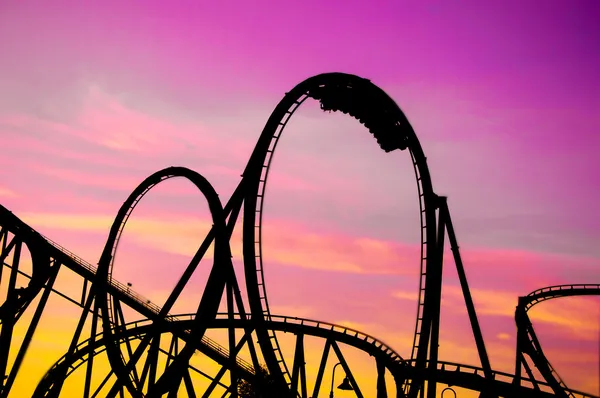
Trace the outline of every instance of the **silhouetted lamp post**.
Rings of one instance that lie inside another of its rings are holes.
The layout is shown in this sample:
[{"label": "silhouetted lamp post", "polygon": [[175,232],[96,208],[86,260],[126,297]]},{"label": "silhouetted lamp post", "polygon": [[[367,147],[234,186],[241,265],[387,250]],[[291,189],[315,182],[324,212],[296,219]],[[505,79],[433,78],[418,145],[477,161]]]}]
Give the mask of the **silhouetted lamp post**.
[{"label": "silhouetted lamp post", "polygon": [[[346,376],[343,381],[337,388],[343,390],[353,390],[353,388],[349,381],[349,380]],[[332,378],[331,389],[330,394],[330,398],[334,398],[334,392],[333,394],[334,389],[335,373],[336,367],[342,363],[338,363],[333,367]]]}]

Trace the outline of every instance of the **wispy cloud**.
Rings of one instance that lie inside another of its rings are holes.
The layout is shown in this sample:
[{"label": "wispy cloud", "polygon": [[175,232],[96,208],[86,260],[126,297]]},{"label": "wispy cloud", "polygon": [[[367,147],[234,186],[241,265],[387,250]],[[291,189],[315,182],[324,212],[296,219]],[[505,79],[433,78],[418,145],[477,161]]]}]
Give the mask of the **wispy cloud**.
[{"label": "wispy cloud", "polygon": [[[280,221],[275,221],[264,227],[264,233],[269,241],[265,251],[265,258],[283,265],[319,270],[324,270],[365,274],[405,274],[412,275],[416,272],[410,263],[413,258],[406,254],[420,249],[398,243],[342,234],[328,235],[311,232],[305,225]],[[195,221],[180,215],[170,216],[164,215],[150,218],[133,217],[124,231],[137,244],[144,247],[157,248],[165,252],[176,254],[186,254],[193,253],[201,243],[212,224],[210,220],[199,218]],[[105,232],[109,229],[115,217],[105,214],[39,213],[23,212],[18,215],[35,228],[72,231]],[[232,250],[234,255],[241,256],[242,251],[239,239],[233,239]],[[168,240],[163,239],[165,235],[169,236]]]},{"label": "wispy cloud", "polygon": [[19,196],[16,192],[10,189],[2,187],[0,187],[0,197],[15,198]]}]

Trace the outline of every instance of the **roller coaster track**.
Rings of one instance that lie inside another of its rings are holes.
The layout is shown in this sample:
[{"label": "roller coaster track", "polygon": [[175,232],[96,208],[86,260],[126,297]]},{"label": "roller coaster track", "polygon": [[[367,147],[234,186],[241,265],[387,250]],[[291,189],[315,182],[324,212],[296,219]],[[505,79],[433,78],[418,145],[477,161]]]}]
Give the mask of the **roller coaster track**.
[{"label": "roller coaster track", "polygon": [[[36,232],[26,224],[19,220],[18,229],[29,229],[38,235],[47,243],[48,247],[46,251],[50,253],[51,257],[58,259],[62,264],[79,275],[83,277],[85,281],[93,281],[97,271],[97,268],[79,256],[73,253],[54,241],[43,235]],[[115,279],[111,278],[107,289],[111,297],[118,297],[132,308],[137,311],[148,320],[152,320],[157,318],[161,312],[161,307],[160,307],[122,283]],[[222,357],[228,355],[228,350],[207,336],[203,336],[201,340],[204,350],[213,351],[212,355]],[[254,371],[253,366],[241,358],[236,358],[237,365],[248,372],[253,373]],[[10,212],[0,204],[0,219],[3,219],[2,215]],[[170,322],[174,319],[172,315],[168,314],[165,319]],[[12,267],[4,262],[4,266]],[[116,322],[112,322],[112,326],[116,326]],[[23,274],[25,277],[30,278],[27,274]]]},{"label": "roller coaster track", "polygon": [[[271,319],[268,323],[270,328],[289,333],[308,335],[329,339],[344,343],[385,359],[389,369],[402,369],[406,362],[392,349],[384,343],[369,335],[348,327],[315,320],[284,316],[271,315]],[[79,356],[69,359],[66,355],[59,359],[48,372],[45,379],[51,382],[53,373],[64,367],[68,369],[69,374],[73,372],[85,362],[87,356],[90,352],[90,338],[80,343],[77,350]],[[134,321],[126,325],[126,333],[121,338],[139,338],[143,334],[155,327],[149,319],[141,321]],[[227,328],[232,326],[228,313],[219,313],[211,323],[210,328]],[[185,331],[186,325],[193,321],[195,314],[184,314],[171,317],[171,321],[176,323]],[[251,321],[236,313],[233,327],[243,329],[251,326]],[[224,362],[228,357],[227,350],[208,338],[209,344]],[[250,374],[254,372],[251,365],[241,362],[242,367]],[[94,355],[104,352],[105,346],[101,345],[94,350]],[[102,339],[102,332],[96,336]]]},{"label": "roller coaster track", "polygon": [[[568,285],[558,285],[541,288],[536,290],[525,296],[519,298],[518,305],[515,312],[515,319],[517,326],[517,354],[515,374],[520,376],[523,366],[529,375],[531,371],[525,360],[524,354],[527,354],[552,388],[556,396],[565,397],[575,397],[574,393],[569,390],[565,383],[545,355],[540,344],[528,315],[528,311],[538,303],[548,300],[565,297],[592,295],[600,295],[600,284],[570,284]],[[518,377],[516,380],[518,384]]]},{"label": "roller coaster track", "polygon": [[[263,271],[264,267],[262,255],[262,221],[268,175],[277,145],[284,130],[292,116],[306,100],[311,97],[311,86],[306,84],[306,90],[303,94],[301,91],[288,93],[273,114],[275,118],[271,117],[270,121],[279,119],[272,134],[271,129],[265,128],[263,135],[271,138],[265,154],[260,176],[255,211],[257,215],[255,223],[255,247],[257,284],[259,288],[259,299],[262,305],[262,310],[267,320],[269,315],[269,309],[267,297],[265,280]],[[427,188],[423,188],[423,180],[419,166],[420,148],[416,148],[416,155],[411,149],[410,153],[417,181],[421,228],[421,248],[419,289],[417,311],[417,317],[411,357],[416,358],[424,306],[425,280],[426,274],[425,269],[427,246],[427,220],[425,208],[426,204],[424,199]],[[269,331],[270,336],[273,343],[273,350],[282,366],[282,371],[289,385],[291,381],[288,370],[282,357],[279,345],[273,331]],[[427,170],[425,166],[425,183],[430,183]],[[396,123],[405,123],[405,118],[401,116]],[[285,109],[282,117],[277,116]],[[348,109],[343,113],[350,113]]]},{"label": "roller coaster track", "polygon": [[[0,398],[8,397],[50,294],[57,294],[80,307],[82,311],[68,349],[38,384],[33,396],[55,398],[62,394],[64,381],[79,369],[85,373],[82,397],[87,398],[101,396],[174,397],[184,393],[193,398],[198,391],[193,377],[203,377],[209,383],[202,396],[235,396],[245,381],[269,396],[309,398],[304,351],[304,336],[326,341],[311,397],[318,397],[330,350],[339,361],[358,398],[364,396],[338,343],[366,353],[375,360],[377,369],[377,398],[387,397],[386,371],[394,377],[396,397],[437,398],[437,383],[457,386],[481,392],[481,397],[592,397],[567,387],[544,356],[526,311],[537,303],[552,298],[584,294],[597,294],[599,284],[555,286],[538,290],[519,300],[516,317],[518,329],[517,348],[517,370],[514,375],[493,370],[490,363],[460,253],[446,198],[436,195],[422,147],[405,115],[386,93],[366,79],[342,73],[327,73],[306,79],[286,94],[271,114],[246,165],[239,185],[224,206],[210,183],[200,174],[182,167],[168,167],[149,176],[130,194],[117,213],[96,267],[37,232],[4,208],[0,208],[0,279],[7,297],[0,307],[0,374],[6,374],[0,393]],[[317,100],[324,111],[340,111],[355,118],[364,125],[384,151],[406,150],[410,155],[416,177],[420,216],[421,251],[415,331],[409,359],[404,359],[392,348],[374,337],[354,329],[321,321],[271,314],[267,297],[263,243],[263,218],[268,177],[277,145],[292,116],[306,100]],[[199,189],[210,209],[213,225],[163,306],[158,306],[115,279],[113,275],[120,239],[137,204],[159,183],[174,177],[185,178]],[[438,357],[442,278],[446,238],[456,267],[481,366],[443,362]],[[206,286],[195,314],[171,315],[172,306],[211,247],[214,258]],[[229,242],[239,217],[242,223],[243,261],[247,297],[243,298],[233,267]],[[72,297],[56,288],[55,281],[62,268],[68,268],[80,276],[82,281],[81,297]],[[14,345],[13,328],[30,307],[33,314],[23,341]],[[278,338],[282,332],[296,337],[293,359],[283,353]],[[98,371],[93,360],[105,356],[111,369],[98,386],[93,384]],[[200,353],[219,367],[215,375],[202,369],[191,359],[194,353]],[[205,335],[212,330],[225,330],[227,337],[226,347]],[[21,251],[25,246],[31,255],[31,270],[20,262]],[[523,355],[530,357],[544,379],[536,380]],[[28,285],[18,286],[18,276],[23,276]],[[10,276],[2,278],[2,269],[9,269]],[[521,365],[528,372],[527,378],[521,376]],[[171,338],[169,349],[160,344]]]},{"label": "roller coaster track", "polygon": [[[405,361],[391,348],[377,339],[354,329],[339,325],[303,318],[271,315],[271,319],[268,323],[270,329],[298,335],[311,336],[334,340],[354,347],[385,360],[385,367],[398,377],[404,376],[409,377],[416,372],[411,366],[411,361]],[[486,382],[483,369],[479,367],[449,362],[440,361],[437,365],[437,372],[442,380],[446,380],[450,384],[477,391],[482,383]],[[78,356],[69,363],[66,357],[62,357],[47,374],[46,379],[51,380],[51,374],[62,367],[69,368],[69,375],[86,362],[90,353],[89,340],[85,340],[78,348]],[[503,372],[494,371],[494,389],[515,394],[520,392],[514,388],[514,375]],[[138,339],[154,327],[150,321],[146,320],[132,322],[127,325],[127,333],[123,335],[123,339]],[[533,386],[535,382],[544,389],[533,396],[546,397],[554,396],[549,384],[524,378],[523,384]],[[232,327],[227,314],[220,312],[210,326],[215,329]],[[193,319],[194,314],[175,315],[172,321],[183,324],[182,328]],[[245,328],[250,320],[239,317],[237,313],[234,328]],[[587,398],[592,396],[576,390],[568,390],[571,395],[578,398]],[[104,347],[100,346],[92,355],[98,355],[103,351]],[[458,373],[463,378],[455,378]],[[101,341],[101,334],[97,341]]]},{"label": "roller coaster track", "polygon": [[[439,201],[433,190],[426,160],[418,140],[407,119],[391,98],[368,80],[349,75],[333,73],[315,76],[302,82],[284,96],[269,118],[243,175],[245,179],[249,179],[244,210],[244,243],[254,242],[253,246],[244,245],[244,257],[246,276],[257,289],[248,289],[252,313],[269,313],[264,281],[261,242],[261,225],[267,177],[277,144],[291,116],[308,97],[320,101],[322,109],[328,111],[341,111],[355,117],[364,124],[375,137],[382,148],[387,152],[397,149],[408,149],[414,165],[418,186],[421,220],[422,253],[415,337],[411,357],[415,358],[420,366],[424,366],[428,349],[432,357],[437,358],[439,315],[441,275],[441,259],[436,247],[426,242],[436,242],[436,211]],[[280,358],[276,339],[272,335],[265,338],[271,340],[276,358],[266,358],[270,371],[281,372],[289,383],[286,368],[278,369],[274,363],[285,364]],[[413,397],[420,387],[416,386],[412,393]]]},{"label": "roller coaster track", "polygon": [[519,302],[519,307],[522,307],[522,310],[527,311],[536,304],[551,299],[562,297],[593,295],[600,295],[600,284],[569,284],[567,285],[558,285],[541,288],[534,291],[523,297]]}]

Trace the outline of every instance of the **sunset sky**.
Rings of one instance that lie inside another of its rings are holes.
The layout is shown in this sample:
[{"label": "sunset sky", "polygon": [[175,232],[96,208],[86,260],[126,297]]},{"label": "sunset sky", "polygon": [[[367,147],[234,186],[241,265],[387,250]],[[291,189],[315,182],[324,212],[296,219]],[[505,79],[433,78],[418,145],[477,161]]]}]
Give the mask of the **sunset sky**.
[{"label": "sunset sky", "polygon": [[[594,1],[305,1],[285,2],[256,0],[243,2],[140,0],[0,2],[0,202],[33,227],[93,263],[97,262],[114,216],[131,191],[147,176],[167,166],[189,166],[209,179],[225,203],[233,191],[268,116],[287,91],[306,78],[324,72],[346,72],[370,79],[396,101],[412,124],[426,153],[436,193],[446,195],[493,368],[514,372],[515,329],[513,317],[518,296],[553,284],[600,283],[600,169],[600,26],[600,5]],[[280,143],[269,177],[264,217],[265,275],[272,313],[306,317],[349,325],[386,341],[404,357],[410,357],[418,292],[419,228],[417,190],[408,152],[384,153],[361,124],[345,115],[321,113],[316,103],[306,103],[293,118]],[[166,298],[211,224],[205,201],[186,181],[168,181],[149,193],[132,216],[116,260],[115,277],[160,305]],[[594,298],[566,298],[538,304],[530,313],[548,359],[570,387],[598,394],[600,301]],[[445,264],[440,355],[443,360],[479,364],[453,263]],[[61,328],[59,317],[79,312],[56,300],[37,335],[68,342],[72,333]],[[196,309],[207,268],[201,269],[177,307],[182,313]],[[48,362],[31,367],[29,386],[21,379],[21,392],[27,391],[65,350],[46,346]],[[239,233],[231,240],[239,276],[241,243]]]}]

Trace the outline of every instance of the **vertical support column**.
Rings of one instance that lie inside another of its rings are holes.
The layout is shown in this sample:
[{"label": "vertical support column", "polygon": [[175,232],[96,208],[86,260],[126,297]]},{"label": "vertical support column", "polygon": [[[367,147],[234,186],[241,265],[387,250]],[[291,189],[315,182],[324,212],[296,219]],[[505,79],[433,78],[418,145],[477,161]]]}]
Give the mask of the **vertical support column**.
[{"label": "vertical support column", "polygon": [[229,351],[230,370],[231,394],[231,398],[237,398],[238,394],[238,390],[237,387],[238,383],[238,379],[236,369],[236,352],[235,348],[236,344],[235,339],[235,327],[233,326],[234,318],[234,312],[233,287],[231,283],[227,283],[226,288],[226,296],[227,300],[228,316],[230,323],[228,329]]},{"label": "vertical support column", "polygon": [[376,357],[377,373],[377,398],[387,398],[387,388],[385,378],[385,367],[381,359]]},{"label": "vertical support column", "polygon": [[403,387],[406,379],[401,377],[394,376],[395,385],[396,393],[396,398],[405,398],[406,396]]},{"label": "vertical support column", "polygon": [[[87,363],[85,382],[84,389],[84,398],[89,398],[90,394],[93,365],[96,334],[99,315],[99,307],[97,301],[96,301],[94,306],[94,310],[92,320],[90,339],[90,352],[89,357]],[[85,286],[84,291],[85,293]],[[83,296],[82,301],[83,303]]]},{"label": "vertical support column", "polygon": [[[332,347],[337,356],[339,361],[343,368],[350,383],[354,389],[357,398],[364,398],[360,389],[354,377],[352,372],[349,367],[339,347],[335,341],[332,341]],[[331,381],[334,382],[334,380]]]},{"label": "vertical support column", "polygon": [[3,397],[8,395],[16,377],[27,350],[31,341],[51,292],[61,264],[57,262],[50,270],[49,278],[39,303],[33,316],[16,358],[12,366],[12,368],[2,389],[1,396]]},{"label": "vertical support column", "polygon": [[427,365],[429,376],[427,384],[427,398],[436,398],[437,384],[437,370],[441,305],[442,278],[443,268],[443,260],[445,233],[445,229],[447,217],[447,213],[443,210],[446,205],[446,197],[438,197],[438,224],[436,246],[436,256],[434,264],[434,275],[429,275],[430,281],[427,288],[431,288],[431,300],[429,308],[431,320],[431,334],[430,341],[429,360]]},{"label": "vertical support column", "polygon": [[[115,313],[115,333],[116,341],[120,341],[122,339],[118,336],[122,333],[125,333],[126,329],[126,323],[122,309],[120,300],[115,297],[110,298],[114,302],[113,309]],[[127,338],[123,338],[124,343],[127,351],[127,354],[129,358],[129,362],[126,367],[131,373],[131,379],[135,384],[140,385],[140,380],[137,369],[135,365],[137,362],[136,360],[135,364],[132,360],[133,356],[133,351],[131,346],[131,342]]]},{"label": "vertical support column", "polygon": [[485,378],[491,381],[494,377],[482,334],[481,330],[468,284],[458,245],[457,240],[451,220],[446,200],[444,200],[443,205],[439,211],[445,213],[446,225],[449,241],[453,255],[466,306],[481,364],[484,372]]},{"label": "vertical support column", "polygon": [[290,397],[294,397],[297,395],[298,387],[298,382],[302,372],[304,371],[305,364],[303,339],[304,335],[300,332],[297,336],[294,359],[292,374],[290,390]]},{"label": "vertical support column", "polygon": [[313,391],[312,398],[317,398],[318,396],[323,377],[328,358],[328,354],[331,347],[331,340],[328,339],[325,344],[318,373],[316,379]]},{"label": "vertical support column", "polygon": [[520,325],[521,312],[520,310],[523,297],[518,297],[518,304],[515,313],[515,322],[517,331],[516,338],[516,347],[515,354],[516,352],[515,365],[515,377],[513,381],[513,385],[517,386],[521,386],[522,372],[522,364],[525,359],[524,358],[522,353],[523,347],[523,340],[526,336],[523,336],[523,331]]},{"label": "vertical support column", "polygon": [[[308,398],[307,387],[306,367],[306,363],[304,362],[303,367],[302,365],[301,372],[300,377],[301,377],[300,381],[301,387],[301,397],[304,398]],[[305,361],[305,358],[304,357],[304,361]]]},{"label": "vertical support column", "polygon": [[158,330],[155,336],[150,345],[147,361],[150,361],[149,367],[148,386],[148,392],[152,389],[156,382],[157,371],[158,361],[158,356],[160,348],[160,344],[161,334]]},{"label": "vertical support column", "polygon": [[7,244],[8,234],[7,230],[3,227],[1,227],[0,232],[0,284],[2,279],[2,274],[4,267],[4,260],[6,256],[6,250]]},{"label": "vertical support column", "polygon": [[[184,384],[186,388],[186,392],[188,393],[188,397],[191,398],[196,398],[196,395],[194,387],[189,370],[189,368],[184,374]],[[235,391],[237,392],[237,387],[236,385]],[[230,396],[233,397],[233,395]]]},{"label": "vertical support column", "polygon": [[6,310],[6,315],[2,321],[2,328],[0,332],[0,375],[2,386],[2,397],[6,396],[4,385],[4,380],[6,376],[7,364],[9,356],[15,320],[15,315],[17,311],[19,291],[15,288],[20,260],[22,242],[17,240],[16,235],[11,242],[16,242],[14,246],[13,257],[7,290],[6,302],[2,305]]},{"label": "vertical support column", "polygon": [[[183,380],[183,372],[176,378],[172,378],[170,384],[165,390],[168,392],[167,397],[170,398],[177,398],[180,387]],[[172,339],[172,349],[173,347],[172,354],[170,349],[169,354],[175,358],[171,363],[174,367],[177,360],[177,358],[180,353],[179,346],[179,338],[173,334]],[[149,392],[148,396],[152,396]],[[160,397],[160,393],[156,395]]]},{"label": "vertical support column", "polygon": [[85,277],[83,280],[82,293],[80,304],[80,305],[82,308],[85,304],[87,291],[88,289],[88,281]]}]

